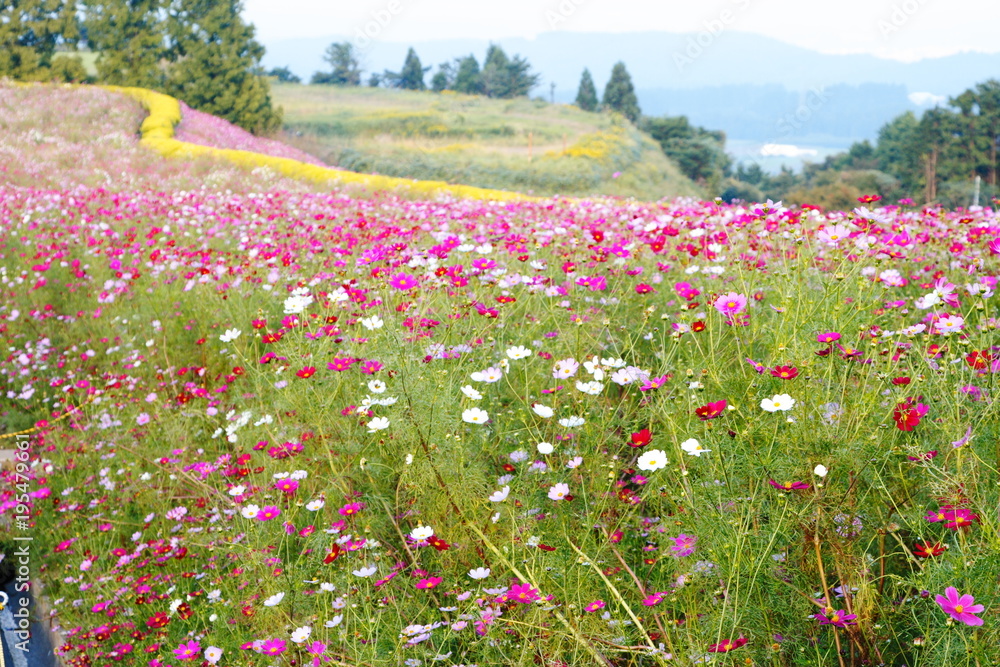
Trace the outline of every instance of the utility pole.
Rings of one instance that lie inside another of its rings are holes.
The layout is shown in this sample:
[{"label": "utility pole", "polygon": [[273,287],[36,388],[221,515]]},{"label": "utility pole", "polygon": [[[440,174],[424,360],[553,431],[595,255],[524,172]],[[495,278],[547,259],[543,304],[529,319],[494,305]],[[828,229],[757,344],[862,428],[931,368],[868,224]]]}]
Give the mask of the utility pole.
[{"label": "utility pole", "polygon": [[550,100],[553,105],[554,103],[554,93],[556,85],[555,82],[551,82],[550,85]]}]

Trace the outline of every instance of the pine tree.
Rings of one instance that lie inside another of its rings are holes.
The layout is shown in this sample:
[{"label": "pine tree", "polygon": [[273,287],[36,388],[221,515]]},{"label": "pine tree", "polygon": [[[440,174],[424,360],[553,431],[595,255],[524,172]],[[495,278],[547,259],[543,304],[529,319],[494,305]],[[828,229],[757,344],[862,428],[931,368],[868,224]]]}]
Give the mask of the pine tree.
[{"label": "pine tree", "polygon": [[426,86],[424,82],[424,75],[429,68],[424,68],[414,49],[411,47],[408,51],[402,70],[398,73],[385,72],[385,75],[392,87],[408,90],[426,90]]},{"label": "pine tree", "polygon": [[162,89],[166,80],[166,72],[161,63],[166,56],[165,25],[161,19],[162,0],[85,0],[83,7],[85,16],[84,22],[89,47],[100,54],[95,64],[98,80],[106,84]]},{"label": "pine tree", "polygon": [[531,67],[527,60],[517,54],[511,60],[499,45],[491,44],[488,49],[482,72],[483,91],[488,97],[497,98],[510,98],[527,95],[533,87],[537,85],[541,75],[530,73]]},{"label": "pine tree", "polygon": [[454,89],[456,92],[473,95],[483,94],[483,86],[482,77],[479,64],[477,60],[472,54],[466,57],[457,59],[457,70],[454,82]]},{"label": "pine tree", "polygon": [[614,65],[611,76],[605,88],[602,103],[604,107],[619,112],[634,123],[638,121],[641,114],[632,81],[623,62],[619,62]]},{"label": "pine tree", "polygon": [[506,54],[500,46],[491,43],[488,49],[481,74],[483,91],[487,97],[496,98],[504,98],[509,97],[509,75],[510,61]]},{"label": "pine tree", "polygon": [[580,109],[591,112],[596,111],[599,103],[595,86],[591,75],[588,69],[584,69],[579,86],[578,93],[576,97],[575,103]]},{"label": "pine tree", "polygon": [[254,28],[240,18],[242,7],[240,0],[173,0],[170,8],[168,27],[172,63],[168,72],[167,91],[199,110],[214,114],[256,133],[269,133],[281,124],[281,110],[272,106],[268,82],[261,74],[260,60],[264,52],[263,47],[253,39]]},{"label": "pine tree", "polygon": [[56,46],[61,43],[75,44],[79,34],[75,14],[75,3],[62,0],[0,0],[0,77],[9,77],[20,80],[46,80],[52,76],[51,65]]}]

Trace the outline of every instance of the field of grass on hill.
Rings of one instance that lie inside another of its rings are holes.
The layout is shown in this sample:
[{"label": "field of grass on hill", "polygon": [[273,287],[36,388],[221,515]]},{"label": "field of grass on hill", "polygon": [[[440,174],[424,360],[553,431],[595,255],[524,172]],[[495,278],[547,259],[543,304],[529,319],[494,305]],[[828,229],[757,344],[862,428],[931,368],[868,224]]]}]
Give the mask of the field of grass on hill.
[{"label": "field of grass on hill", "polygon": [[598,194],[630,196],[646,200],[700,194],[697,186],[684,176],[649,137],[612,115],[583,112],[575,107],[525,99],[499,100],[456,94],[289,84],[273,85],[274,102],[284,107],[286,128],[291,136],[283,139],[333,165],[354,171],[518,191],[539,195],[588,196]]}]

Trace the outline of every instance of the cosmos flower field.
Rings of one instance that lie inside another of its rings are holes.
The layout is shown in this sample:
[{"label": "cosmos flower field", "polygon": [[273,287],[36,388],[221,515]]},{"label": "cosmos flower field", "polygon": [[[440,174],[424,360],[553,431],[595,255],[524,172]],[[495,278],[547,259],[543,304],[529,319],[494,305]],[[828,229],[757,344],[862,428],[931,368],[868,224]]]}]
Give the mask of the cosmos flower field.
[{"label": "cosmos flower field", "polygon": [[[313,665],[991,665],[1000,662],[997,373],[1000,367],[996,312],[1000,219],[991,207],[954,211],[867,198],[853,212],[695,201],[550,200],[501,203],[323,191],[228,167],[223,188],[123,142],[118,153],[88,154],[85,143],[73,144],[79,164],[114,159],[146,165],[125,182],[24,184],[23,173],[51,179],[67,153],[33,152],[17,125],[0,145],[0,388],[0,423],[30,441],[30,464],[1,473],[0,519],[33,537],[35,579],[43,584],[66,665]],[[87,103],[131,117],[133,102],[97,92]],[[83,91],[0,91],[27,104]],[[72,141],[55,126],[38,130],[55,144]]]}]

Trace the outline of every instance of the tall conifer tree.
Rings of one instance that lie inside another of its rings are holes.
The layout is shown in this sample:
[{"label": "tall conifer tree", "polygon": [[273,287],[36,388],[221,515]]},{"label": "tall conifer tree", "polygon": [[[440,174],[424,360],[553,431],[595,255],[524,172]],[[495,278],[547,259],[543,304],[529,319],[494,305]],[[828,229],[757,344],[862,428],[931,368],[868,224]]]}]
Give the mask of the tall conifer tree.
[{"label": "tall conifer tree", "polygon": [[60,42],[75,43],[79,36],[75,14],[75,2],[62,0],[0,0],[0,77],[8,77],[19,80],[45,80],[50,78],[52,61],[56,47]]},{"label": "tall conifer tree", "polygon": [[591,75],[588,69],[584,69],[581,78],[575,103],[580,109],[591,112],[596,111],[599,103],[595,86]]},{"label": "tall conifer tree", "polygon": [[631,78],[623,62],[619,62],[614,65],[611,76],[606,86],[602,102],[604,106],[620,113],[634,123],[638,121],[641,113]]},{"label": "tall conifer tree", "polygon": [[90,48],[100,54],[95,64],[99,81],[106,84],[162,89],[166,79],[166,72],[163,63],[166,53],[165,26],[161,17],[162,0],[86,0],[83,6],[85,14],[84,24],[87,30],[87,38]]}]

